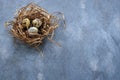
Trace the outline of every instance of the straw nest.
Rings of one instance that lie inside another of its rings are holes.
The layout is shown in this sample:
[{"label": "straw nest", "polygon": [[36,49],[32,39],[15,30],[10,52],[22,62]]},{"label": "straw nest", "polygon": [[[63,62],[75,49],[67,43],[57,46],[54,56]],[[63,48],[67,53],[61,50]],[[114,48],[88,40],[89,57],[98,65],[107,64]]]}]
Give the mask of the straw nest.
[{"label": "straw nest", "polygon": [[[28,6],[22,7],[18,12],[17,10],[17,14],[12,22],[12,26],[10,30],[10,32],[11,32],[13,36],[22,41],[32,46],[38,46],[42,43],[43,39],[47,37],[47,38],[53,42],[52,39],[54,31],[58,26],[58,19],[57,17],[53,15],[48,13],[47,11],[36,4],[35,3],[31,3],[27,5]],[[34,26],[32,22],[34,22],[32,21],[36,19],[39,19],[41,22],[41,26],[40,24],[37,28],[37,32],[30,34],[29,32],[29,28],[30,28]],[[24,19],[29,19],[29,20],[28,24],[30,24],[26,26],[22,25],[26,23],[23,23],[23,21]]]}]

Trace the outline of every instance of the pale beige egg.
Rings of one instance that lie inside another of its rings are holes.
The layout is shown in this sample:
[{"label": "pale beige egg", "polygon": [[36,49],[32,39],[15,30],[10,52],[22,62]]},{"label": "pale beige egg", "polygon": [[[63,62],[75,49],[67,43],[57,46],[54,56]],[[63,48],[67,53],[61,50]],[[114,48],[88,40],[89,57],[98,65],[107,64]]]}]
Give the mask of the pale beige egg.
[{"label": "pale beige egg", "polygon": [[27,28],[28,29],[30,25],[30,20],[28,18],[24,18],[26,19],[23,19],[22,24],[22,26]]},{"label": "pale beige egg", "polygon": [[36,20],[35,18],[32,22],[33,26],[37,27],[38,28],[42,25],[42,21],[41,20],[36,18]]}]

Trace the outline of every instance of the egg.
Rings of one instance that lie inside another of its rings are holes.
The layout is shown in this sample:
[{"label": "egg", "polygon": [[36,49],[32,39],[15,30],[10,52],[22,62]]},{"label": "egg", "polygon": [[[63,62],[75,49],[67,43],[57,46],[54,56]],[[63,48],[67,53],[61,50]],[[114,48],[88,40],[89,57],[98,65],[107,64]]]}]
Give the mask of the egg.
[{"label": "egg", "polygon": [[35,34],[38,33],[38,29],[35,27],[30,27],[28,30],[28,32],[31,36],[31,34]]},{"label": "egg", "polygon": [[35,18],[32,22],[33,26],[37,27],[38,28],[42,25],[42,21],[41,20],[36,18],[36,20]]},{"label": "egg", "polygon": [[27,28],[28,29],[30,25],[30,20],[28,18],[24,18],[26,19],[23,19],[22,24],[22,26]]}]

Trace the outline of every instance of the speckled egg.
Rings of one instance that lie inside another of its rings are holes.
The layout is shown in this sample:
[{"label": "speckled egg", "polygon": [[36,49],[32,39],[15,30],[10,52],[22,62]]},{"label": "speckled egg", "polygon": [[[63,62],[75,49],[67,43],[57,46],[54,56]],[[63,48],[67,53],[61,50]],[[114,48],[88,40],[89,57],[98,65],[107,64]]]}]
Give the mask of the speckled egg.
[{"label": "speckled egg", "polygon": [[36,20],[35,18],[32,22],[33,26],[37,27],[38,28],[42,25],[42,21],[41,20],[36,18]]}]

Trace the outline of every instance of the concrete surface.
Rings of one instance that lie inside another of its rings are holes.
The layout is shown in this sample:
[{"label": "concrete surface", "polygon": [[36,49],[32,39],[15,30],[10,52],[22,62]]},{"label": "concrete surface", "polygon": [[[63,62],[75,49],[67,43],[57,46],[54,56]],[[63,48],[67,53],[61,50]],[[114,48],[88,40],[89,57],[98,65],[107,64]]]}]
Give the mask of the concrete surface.
[{"label": "concrete surface", "polygon": [[[120,80],[120,25],[120,0],[0,0],[0,46],[0,80]],[[14,44],[14,39],[9,35],[7,31],[4,27],[4,22],[12,19],[16,10],[17,9],[27,4],[32,1],[35,2],[41,6],[46,9],[51,13],[56,11],[60,11],[64,13],[66,18],[67,28],[65,31],[62,26],[58,28],[55,32],[56,36],[55,34],[54,40],[55,40],[60,43],[63,47],[59,47],[52,43],[46,40],[44,41],[44,45],[42,46],[43,52],[44,53],[43,57],[36,50],[26,46],[26,45],[21,43],[18,41]]]}]

